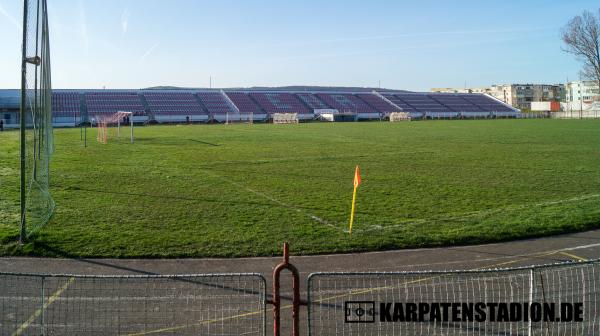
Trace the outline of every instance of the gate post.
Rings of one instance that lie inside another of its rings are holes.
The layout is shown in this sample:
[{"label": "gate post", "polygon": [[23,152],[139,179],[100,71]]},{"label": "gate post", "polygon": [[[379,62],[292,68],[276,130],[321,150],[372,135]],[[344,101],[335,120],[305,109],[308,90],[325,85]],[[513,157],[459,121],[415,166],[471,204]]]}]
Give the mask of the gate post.
[{"label": "gate post", "polygon": [[292,316],[293,321],[292,328],[292,336],[299,336],[299,309],[301,302],[300,303],[299,273],[296,267],[289,263],[289,248],[288,243],[284,243],[283,254],[283,261],[274,268],[273,275],[273,300],[269,303],[273,303],[274,329],[274,336],[280,336],[281,299],[280,296],[280,281],[281,271],[285,269],[289,270],[293,277],[292,287],[293,289]]}]

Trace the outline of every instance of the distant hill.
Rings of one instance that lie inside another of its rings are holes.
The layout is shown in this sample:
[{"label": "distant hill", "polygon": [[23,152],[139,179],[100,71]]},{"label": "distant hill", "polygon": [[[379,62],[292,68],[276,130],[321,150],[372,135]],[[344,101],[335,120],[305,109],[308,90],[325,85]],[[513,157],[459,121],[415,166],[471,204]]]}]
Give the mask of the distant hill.
[{"label": "distant hill", "polygon": [[[405,90],[398,90],[383,88],[361,87],[340,87],[318,86],[284,86],[280,87],[253,87],[245,88],[239,87],[235,88],[221,88],[224,90],[235,90],[258,91],[266,91],[264,90],[273,91],[340,91],[363,92],[371,92],[375,90],[379,91],[410,92]],[[156,86],[143,89],[144,90],[190,90],[209,89],[207,88],[192,88],[186,87],[164,86]]]}]

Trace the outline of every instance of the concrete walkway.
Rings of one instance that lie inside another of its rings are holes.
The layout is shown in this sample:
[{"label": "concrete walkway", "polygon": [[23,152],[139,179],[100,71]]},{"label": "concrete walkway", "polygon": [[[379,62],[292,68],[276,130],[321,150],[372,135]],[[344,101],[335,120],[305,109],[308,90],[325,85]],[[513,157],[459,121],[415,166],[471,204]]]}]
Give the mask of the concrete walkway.
[{"label": "concrete walkway", "polygon": [[[494,244],[441,248],[417,249],[364,253],[291,257],[290,261],[300,270],[301,297],[306,298],[306,280],[309,273],[324,271],[387,271],[446,270],[466,270],[496,268],[504,268],[569,261],[577,261],[600,258],[600,230],[535,239]],[[116,275],[129,274],[186,274],[209,273],[261,273],[267,280],[267,293],[270,293],[272,270],[281,261],[281,257],[246,258],[232,259],[211,258],[207,259],[59,259],[18,257],[20,258],[0,258],[0,272]],[[291,287],[288,273],[282,280],[281,296],[284,309],[282,321],[284,334],[289,332]],[[300,316],[302,335],[306,334],[306,308],[302,307]],[[268,312],[267,317],[267,335],[271,333],[272,321]],[[22,331],[29,330],[29,319]],[[65,295],[62,290],[54,296]],[[67,293],[69,282],[64,288]],[[32,321],[37,318],[34,312]]]}]

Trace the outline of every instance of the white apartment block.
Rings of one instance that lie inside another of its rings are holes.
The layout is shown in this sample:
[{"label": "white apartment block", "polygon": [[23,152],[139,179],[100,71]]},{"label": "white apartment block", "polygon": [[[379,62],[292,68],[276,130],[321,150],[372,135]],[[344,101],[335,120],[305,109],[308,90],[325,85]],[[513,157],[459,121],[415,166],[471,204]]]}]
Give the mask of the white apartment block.
[{"label": "white apartment block", "polygon": [[597,83],[593,81],[573,81],[566,84],[566,102],[571,104],[588,103],[592,103],[592,101],[600,99],[600,91]]},{"label": "white apartment block", "polygon": [[550,85],[544,84],[503,84],[501,85],[493,85],[491,89],[491,95],[504,102],[520,109],[531,109],[531,103],[536,102],[559,101],[563,100],[565,88],[563,84]]}]

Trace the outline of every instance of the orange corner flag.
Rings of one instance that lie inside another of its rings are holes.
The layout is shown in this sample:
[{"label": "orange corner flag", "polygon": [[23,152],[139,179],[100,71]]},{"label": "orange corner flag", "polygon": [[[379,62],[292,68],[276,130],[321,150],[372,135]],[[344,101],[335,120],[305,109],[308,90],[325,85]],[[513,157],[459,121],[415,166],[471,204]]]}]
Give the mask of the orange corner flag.
[{"label": "orange corner flag", "polygon": [[351,211],[349,227],[349,231],[350,235],[352,233],[352,229],[354,217],[355,209],[356,198],[357,188],[360,185],[361,181],[360,170],[358,164],[355,169],[354,180],[353,182],[354,186],[353,194]]},{"label": "orange corner flag", "polygon": [[359,186],[361,182],[360,170],[358,164],[355,169],[354,182],[354,186],[355,188]]}]

